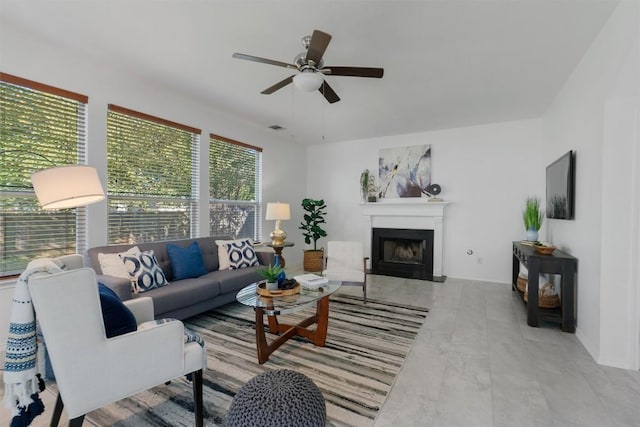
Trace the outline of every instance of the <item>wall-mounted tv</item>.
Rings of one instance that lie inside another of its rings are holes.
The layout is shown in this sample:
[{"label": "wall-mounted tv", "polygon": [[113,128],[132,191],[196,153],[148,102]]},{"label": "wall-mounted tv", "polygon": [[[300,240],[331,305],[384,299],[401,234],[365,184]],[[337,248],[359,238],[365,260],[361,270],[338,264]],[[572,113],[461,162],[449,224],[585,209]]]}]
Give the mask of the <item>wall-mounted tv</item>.
[{"label": "wall-mounted tv", "polygon": [[574,218],[575,171],[575,152],[569,151],[552,163],[546,167],[546,217],[556,219],[565,219],[569,220]]}]

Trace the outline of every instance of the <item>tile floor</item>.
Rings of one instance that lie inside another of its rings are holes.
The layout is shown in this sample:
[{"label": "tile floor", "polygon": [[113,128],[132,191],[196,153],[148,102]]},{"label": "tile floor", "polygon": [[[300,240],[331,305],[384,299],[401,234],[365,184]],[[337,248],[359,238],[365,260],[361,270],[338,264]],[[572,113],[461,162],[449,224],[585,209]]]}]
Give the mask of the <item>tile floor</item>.
[{"label": "tile floor", "polygon": [[640,426],[640,373],[597,365],[574,335],[564,333],[555,324],[533,329],[526,325],[525,307],[508,285],[448,278],[445,284],[371,276],[371,298],[380,298],[429,307],[430,313],[376,421],[374,426],[422,426],[447,427],[582,426],[607,427]]},{"label": "tile floor", "polygon": [[[482,426],[509,427],[542,426],[546,427],[583,426],[605,427],[640,426],[640,373],[597,365],[574,335],[563,333],[555,324],[533,329],[527,326],[524,305],[511,291],[509,285],[448,278],[445,283],[437,283],[370,275],[368,295],[372,298],[428,307],[430,312],[409,356],[374,424],[375,427],[391,426],[478,427]],[[54,398],[47,394],[47,412],[35,420],[34,426],[47,426]],[[9,425],[7,409],[0,407],[0,426]],[[359,294],[360,288],[345,288],[343,292]]]}]

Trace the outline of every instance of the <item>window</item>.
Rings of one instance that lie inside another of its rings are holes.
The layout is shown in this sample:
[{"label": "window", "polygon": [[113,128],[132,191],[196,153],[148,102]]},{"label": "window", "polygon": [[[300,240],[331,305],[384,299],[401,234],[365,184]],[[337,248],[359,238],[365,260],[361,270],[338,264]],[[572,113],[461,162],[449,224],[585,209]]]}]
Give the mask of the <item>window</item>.
[{"label": "window", "polygon": [[137,243],[186,238],[198,235],[197,224],[197,199],[198,179],[197,156],[200,137],[200,130],[109,104],[107,123],[108,192],[108,240],[110,244]]},{"label": "window", "polygon": [[235,238],[249,237],[260,241],[262,233],[261,201],[261,148],[253,146],[215,135],[210,134],[209,160],[210,200],[210,235],[229,235]]},{"label": "window", "polygon": [[85,96],[6,74],[0,72],[0,277],[17,274],[24,269],[30,260],[40,257],[53,257],[71,253],[82,253],[86,248],[86,217],[84,208],[47,211],[41,210],[31,184],[30,176],[33,172],[55,166],[73,164],[85,164],[86,130],[86,105],[89,99]]}]

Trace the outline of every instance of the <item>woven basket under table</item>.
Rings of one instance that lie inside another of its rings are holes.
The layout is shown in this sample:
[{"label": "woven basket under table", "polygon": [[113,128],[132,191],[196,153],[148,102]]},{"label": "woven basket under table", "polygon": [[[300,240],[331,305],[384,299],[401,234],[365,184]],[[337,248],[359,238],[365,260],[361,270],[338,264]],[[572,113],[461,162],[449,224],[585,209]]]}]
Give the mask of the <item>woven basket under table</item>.
[{"label": "woven basket under table", "polygon": [[[560,306],[560,299],[558,294],[550,295],[543,295],[541,290],[539,291],[538,300],[538,306],[542,308],[555,308]],[[524,301],[528,303],[528,292],[525,292],[524,297]]]}]

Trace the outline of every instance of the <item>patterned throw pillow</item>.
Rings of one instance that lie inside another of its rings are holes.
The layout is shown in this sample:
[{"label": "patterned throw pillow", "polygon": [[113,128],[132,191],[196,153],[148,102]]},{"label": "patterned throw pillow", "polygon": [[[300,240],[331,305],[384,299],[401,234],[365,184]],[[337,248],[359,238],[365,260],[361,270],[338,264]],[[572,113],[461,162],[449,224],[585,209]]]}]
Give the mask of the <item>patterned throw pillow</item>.
[{"label": "patterned throw pillow", "polygon": [[229,256],[230,269],[237,269],[259,265],[258,259],[252,243],[250,239],[246,239],[235,242],[224,244]]},{"label": "patterned throw pillow", "polygon": [[124,278],[128,278],[130,277],[127,269],[123,262],[122,256],[137,254],[141,252],[137,245],[124,252],[108,254],[109,253],[98,253],[98,258],[102,274],[112,276]]},{"label": "patterned throw pillow", "polygon": [[219,270],[227,270],[231,268],[230,266],[229,255],[226,248],[226,244],[233,243],[241,243],[248,240],[250,244],[253,245],[253,239],[249,238],[243,238],[245,239],[223,240],[215,240],[215,244],[217,245],[219,262]]},{"label": "patterned throw pillow", "polygon": [[169,284],[162,270],[159,265],[152,249],[146,252],[142,252],[138,254],[125,255],[121,255],[122,259],[126,266],[132,282],[132,291],[136,293],[141,293],[152,289],[161,287]]}]

